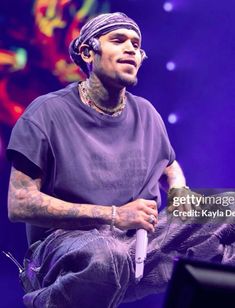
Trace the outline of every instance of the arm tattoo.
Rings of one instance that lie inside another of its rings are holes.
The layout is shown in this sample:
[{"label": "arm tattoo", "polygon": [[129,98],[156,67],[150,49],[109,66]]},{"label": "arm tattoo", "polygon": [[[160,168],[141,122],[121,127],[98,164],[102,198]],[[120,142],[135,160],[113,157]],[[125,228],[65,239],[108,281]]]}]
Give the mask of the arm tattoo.
[{"label": "arm tattoo", "polygon": [[19,221],[26,222],[40,226],[46,227],[75,229],[92,227],[102,224],[109,224],[111,221],[111,207],[96,205],[72,203],[61,200],[48,195],[40,191],[41,185],[41,178],[33,179],[12,167],[12,170],[10,180],[8,198],[8,204],[9,218],[13,221]]}]

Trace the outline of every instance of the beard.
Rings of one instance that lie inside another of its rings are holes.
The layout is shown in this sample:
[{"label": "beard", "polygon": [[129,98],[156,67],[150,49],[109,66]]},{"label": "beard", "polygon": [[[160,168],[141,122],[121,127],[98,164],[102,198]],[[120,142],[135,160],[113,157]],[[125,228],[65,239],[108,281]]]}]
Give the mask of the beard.
[{"label": "beard", "polygon": [[118,77],[117,75],[117,81],[120,85],[125,87],[130,86],[134,86],[138,83],[138,79],[137,76],[132,77],[134,76],[129,77],[127,76],[123,76],[123,73],[121,76],[121,73]]},{"label": "beard", "polygon": [[124,67],[124,69],[118,70],[116,71],[116,75],[117,81],[118,83],[125,87],[130,86],[134,86],[136,85],[138,81],[137,77],[137,73],[138,72],[134,73],[133,68],[128,67]]},{"label": "beard", "polygon": [[124,71],[126,72],[120,71],[112,72],[111,74],[107,74],[107,73],[105,70],[101,69],[95,71],[95,75],[101,80],[103,81],[103,83],[109,86],[120,88],[131,86],[135,86],[138,82],[138,80],[137,75],[132,74],[131,71]]}]

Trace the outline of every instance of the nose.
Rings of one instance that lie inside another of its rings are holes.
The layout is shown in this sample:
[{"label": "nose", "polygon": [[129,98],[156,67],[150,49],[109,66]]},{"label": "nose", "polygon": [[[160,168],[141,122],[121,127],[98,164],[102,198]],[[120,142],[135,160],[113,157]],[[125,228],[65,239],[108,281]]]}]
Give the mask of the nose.
[{"label": "nose", "polygon": [[135,55],[136,53],[136,51],[131,41],[132,40],[127,40],[125,43],[124,47],[124,51],[129,54]]}]

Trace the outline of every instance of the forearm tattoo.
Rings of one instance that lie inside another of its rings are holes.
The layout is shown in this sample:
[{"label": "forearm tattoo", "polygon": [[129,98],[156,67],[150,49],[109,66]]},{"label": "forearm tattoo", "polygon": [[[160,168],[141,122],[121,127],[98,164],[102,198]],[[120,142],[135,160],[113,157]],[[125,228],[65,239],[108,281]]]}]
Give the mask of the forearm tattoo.
[{"label": "forearm tattoo", "polygon": [[12,221],[21,221],[31,223],[40,226],[54,228],[65,228],[72,229],[87,228],[103,224],[109,224],[111,220],[111,207],[96,205],[72,203],[61,200],[48,195],[40,191],[41,185],[41,179],[33,179],[12,167],[12,170],[10,180],[8,198],[8,204],[9,216]]}]

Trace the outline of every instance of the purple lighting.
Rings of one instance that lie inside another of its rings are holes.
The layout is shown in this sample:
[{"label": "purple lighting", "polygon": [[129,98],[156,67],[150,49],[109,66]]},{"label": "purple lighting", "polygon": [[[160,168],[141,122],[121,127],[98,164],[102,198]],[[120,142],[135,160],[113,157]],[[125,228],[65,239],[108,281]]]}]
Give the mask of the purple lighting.
[{"label": "purple lighting", "polygon": [[0,137],[0,159],[3,155],[3,144],[1,136]]},{"label": "purple lighting", "polygon": [[166,63],[166,69],[169,71],[174,71],[176,67],[176,66],[175,62],[171,61],[170,61]]},{"label": "purple lighting", "polygon": [[163,9],[167,12],[171,12],[173,9],[173,4],[170,2],[165,2],[163,5]]},{"label": "purple lighting", "polygon": [[172,114],[169,114],[168,118],[168,122],[171,124],[176,124],[178,122],[178,118],[176,114],[174,113],[170,113]]}]

